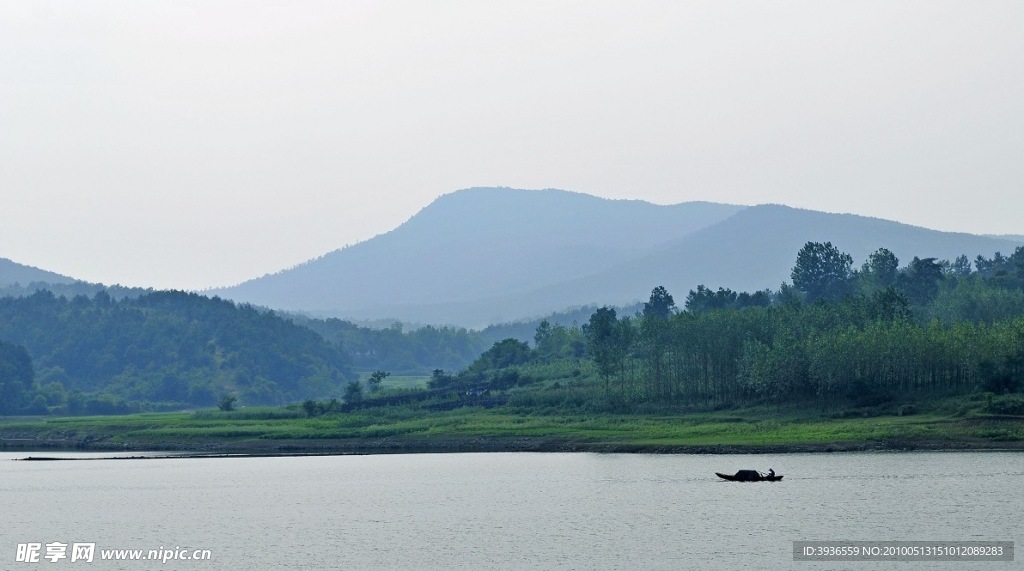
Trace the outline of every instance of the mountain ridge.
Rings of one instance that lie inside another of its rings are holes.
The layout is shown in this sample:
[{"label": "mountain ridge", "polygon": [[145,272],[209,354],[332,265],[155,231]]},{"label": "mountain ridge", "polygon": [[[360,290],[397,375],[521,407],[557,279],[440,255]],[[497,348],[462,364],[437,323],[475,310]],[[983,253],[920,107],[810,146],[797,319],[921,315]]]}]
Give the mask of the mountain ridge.
[{"label": "mountain ridge", "polygon": [[[722,222],[699,231],[677,243],[604,273],[581,277],[554,290],[546,290],[538,295],[566,297],[568,291],[575,293],[576,304],[599,303],[595,298],[604,296],[608,303],[620,304],[643,300],[652,286],[665,285],[671,291],[682,293],[700,284],[714,288],[724,287],[739,291],[754,291],[767,288],[774,289],[788,279],[799,249],[809,241],[830,242],[840,250],[850,254],[858,266],[875,250],[884,247],[894,252],[904,266],[915,256],[952,260],[963,253],[973,260],[975,255],[1011,250],[1020,243],[961,233],[944,232],[861,215],[827,213],[773,204],[748,207]],[[646,290],[639,290],[631,299],[628,294],[637,282],[650,284]],[[629,276],[627,283],[617,288],[609,287],[622,275]],[[774,234],[775,243],[768,243],[769,233]],[[588,296],[587,283],[595,288]],[[684,261],[689,271],[681,271],[682,265]],[[752,227],[757,236],[750,236]]]},{"label": "mountain ridge", "polygon": [[[885,247],[896,253],[904,266],[914,256],[946,259],[1011,250],[1020,243],[1006,239],[934,230],[875,217],[821,212],[775,204],[740,206],[704,202],[657,205],[641,201],[618,201],[551,189],[472,188],[443,195],[396,229],[360,244],[334,251],[308,263],[304,269],[281,272],[274,278],[289,283],[270,296],[253,295],[262,278],[218,291],[218,295],[275,307],[290,304],[289,309],[320,315],[359,319],[388,318],[407,321],[475,327],[536,317],[555,311],[587,305],[622,305],[644,300],[653,286],[663,285],[680,295],[699,284],[742,290],[776,288],[787,279],[798,250],[808,241],[828,241],[853,256],[858,265],[875,249]],[[387,281],[351,296],[316,296],[295,274],[324,280],[344,267],[353,268],[358,249],[363,272],[370,272],[374,263],[402,268]],[[451,234],[427,238],[437,228],[451,228]],[[428,265],[402,266],[411,255]],[[401,292],[404,287],[419,288],[416,296]],[[408,284],[401,284],[400,271],[408,271]],[[401,256],[388,254],[405,248]]]},{"label": "mountain ridge", "polygon": [[[478,327],[539,317],[571,307],[630,304],[645,300],[652,287],[662,284],[679,298],[699,284],[742,291],[775,288],[787,280],[798,250],[808,241],[830,242],[851,255],[858,266],[876,248],[889,248],[905,266],[913,256],[954,260],[960,254],[990,256],[997,251],[1008,253],[1024,243],[1018,236],[987,236],[935,230],[879,218],[845,213],[830,213],[776,204],[746,206],[701,202],[660,205],[638,200],[616,200],[556,189],[524,190],[502,187],[464,188],[441,196],[394,229],[367,240],[332,251],[291,268],[227,287],[202,290],[201,294],[287,311],[357,320],[384,319],[433,324]],[[12,275],[32,277],[54,276],[66,283],[74,279],[0,259],[0,285],[13,282]]]},{"label": "mountain ridge", "polygon": [[[653,246],[680,237],[729,216],[744,207],[701,202],[662,206],[640,201],[617,201],[552,189],[525,191],[502,188],[463,189],[438,198],[399,227],[366,241],[331,252],[291,269],[208,293],[284,309],[350,311],[364,308],[457,303],[487,299],[498,293],[528,292],[540,285],[551,285],[625,261]],[[297,292],[304,306],[296,305]],[[405,282],[416,279],[414,288]]]}]

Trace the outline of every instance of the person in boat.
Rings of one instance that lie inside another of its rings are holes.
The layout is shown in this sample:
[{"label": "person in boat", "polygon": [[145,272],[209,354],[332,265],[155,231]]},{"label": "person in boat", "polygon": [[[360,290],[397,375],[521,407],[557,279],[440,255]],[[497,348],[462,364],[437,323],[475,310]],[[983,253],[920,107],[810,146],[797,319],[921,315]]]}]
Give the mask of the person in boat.
[{"label": "person in boat", "polygon": [[773,468],[770,468],[768,472],[768,477],[770,478],[775,477],[775,472]]}]

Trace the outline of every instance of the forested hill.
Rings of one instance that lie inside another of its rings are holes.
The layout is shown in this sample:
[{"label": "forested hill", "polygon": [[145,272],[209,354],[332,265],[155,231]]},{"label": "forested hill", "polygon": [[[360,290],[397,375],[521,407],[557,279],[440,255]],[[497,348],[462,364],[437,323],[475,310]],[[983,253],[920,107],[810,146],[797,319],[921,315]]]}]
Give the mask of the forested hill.
[{"label": "forested hill", "polygon": [[[92,402],[93,412],[111,412],[124,409],[123,402],[160,402],[165,407],[215,404],[224,394],[236,395],[245,404],[274,404],[310,398],[340,395],[343,382],[354,378],[345,354],[315,333],[267,311],[219,299],[181,292],[158,292],[116,301],[103,291],[92,297],[57,297],[47,290],[29,296],[0,298],[0,340],[9,346],[25,348],[32,361],[36,383],[49,406],[75,414],[89,402],[90,395],[106,395],[103,402]],[[18,410],[30,405],[36,395],[28,393],[20,396],[30,402],[6,403],[6,408]]]}]

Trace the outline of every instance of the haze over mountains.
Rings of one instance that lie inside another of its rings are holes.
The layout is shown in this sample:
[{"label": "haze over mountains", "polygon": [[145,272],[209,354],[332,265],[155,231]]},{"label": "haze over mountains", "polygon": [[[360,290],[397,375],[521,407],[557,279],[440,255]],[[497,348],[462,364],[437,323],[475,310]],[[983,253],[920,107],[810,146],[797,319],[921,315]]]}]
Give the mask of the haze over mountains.
[{"label": "haze over mountains", "polygon": [[265,306],[354,319],[392,318],[407,321],[475,327],[541,315],[585,304],[625,304],[645,299],[654,286],[663,285],[679,299],[699,284],[750,291],[777,287],[788,278],[798,250],[808,241],[830,241],[860,263],[879,246],[891,249],[905,265],[914,256],[947,259],[1011,252],[1022,243],[1011,239],[936,231],[863,216],[823,213],[773,205],[747,207],[701,202],[662,206],[639,201],[612,200],[552,189],[534,191],[499,188],[473,188],[444,195],[395,230],[281,272],[208,293]]},{"label": "haze over mountains", "polygon": [[16,284],[27,285],[34,282],[43,282],[53,284],[68,284],[76,281],[72,278],[34,267],[14,262],[5,258],[0,258],[0,286]]},{"label": "haze over mountains", "polygon": [[640,201],[615,201],[557,190],[523,191],[501,188],[466,189],[441,197],[395,230],[350,247],[338,250],[292,269],[211,293],[267,306],[357,318],[390,317],[434,323],[483,324],[544,312],[550,306],[534,301],[522,309],[493,304],[496,297],[519,296],[526,298],[539,287],[550,287],[630,261],[660,245],[716,223],[743,209],[738,206],[704,203],[659,206]]},{"label": "haze over mountains", "polygon": [[[562,190],[520,190],[505,188],[472,188],[444,195],[394,230],[278,273],[202,293],[278,309],[351,319],[395,319],[410,322],[477,327],[540,316],[582,305],[625,305],[645,300],[654,286],[664,285],[681,303],[687,292],[700,284],[746,291],[777,287],[788,278],[798,250],[808,241],[828,241],[853,256],[857,266],[879,246],[893,250],[904,266],[914,256],[952,260],[961,254],[990,256],[997,251],[1009,254],[1024,242],[1019,236],[984,236],[936,231],[869,217],[802,210],[779,205],[741,206],[702,202],[662,205],[633,200],[610,200]],[[0,258],[0,286],[38,282],[69,284],[74,279]]]}]

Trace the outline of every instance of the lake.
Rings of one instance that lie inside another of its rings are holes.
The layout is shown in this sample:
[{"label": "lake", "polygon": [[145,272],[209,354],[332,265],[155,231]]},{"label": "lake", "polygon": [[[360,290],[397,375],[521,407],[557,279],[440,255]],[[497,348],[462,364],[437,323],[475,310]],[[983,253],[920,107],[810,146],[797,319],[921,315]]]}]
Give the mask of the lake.
[{"label": "lake", "polygon": [[[1013,541],[1024,546],[1023,453],[854,453],[738,455],[652,455],[559,453],[492,453],[250,458],[181,458],[31,462],[8,461],[32,455],[86,458],[109,457],[115,454],[33,453],[0,453],[0,492],[4,522],[0,534],[0,567],[21,569],[719,569],[751,566],[802,569],[962,569],[964,562],[809,562],[792,560],[794,540],[934,541]],[[32,542],[74,544],[95,543],[95,561],[14,563],[19,545]],[[209,549],[209,561],[99,561],[101,550],[164,550],[161,555]],[[771,468],[786,477],[780,483],[733,483],[720,480],[713,472]],[[972,563],[978,569],[1020,568],[1019,561]]]}]

